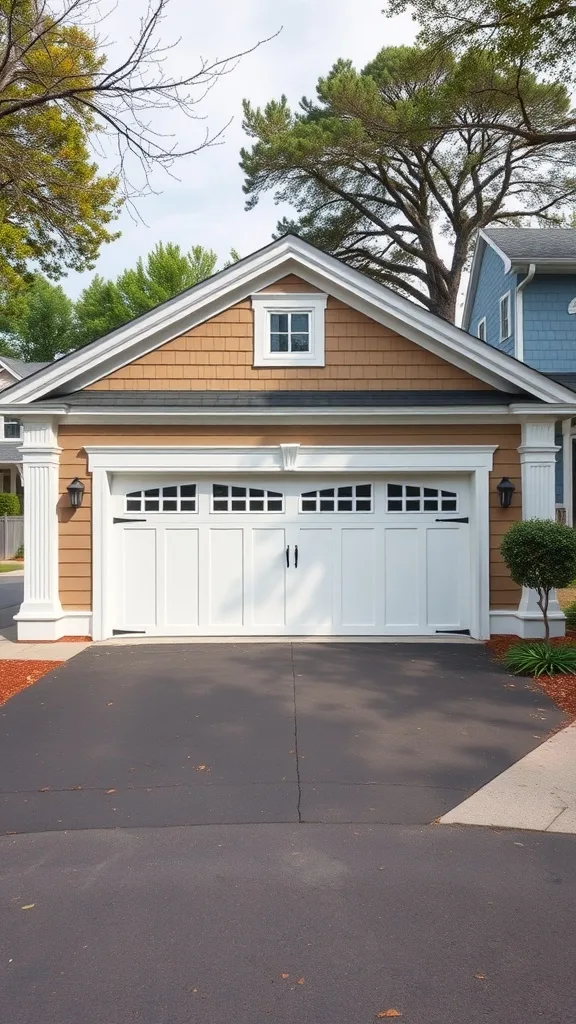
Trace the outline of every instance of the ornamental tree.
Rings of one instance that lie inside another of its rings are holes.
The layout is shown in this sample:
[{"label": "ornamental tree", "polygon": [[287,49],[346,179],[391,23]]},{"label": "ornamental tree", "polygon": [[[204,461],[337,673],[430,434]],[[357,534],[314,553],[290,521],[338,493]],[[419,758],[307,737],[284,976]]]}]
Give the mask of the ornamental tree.
[{"label": "ornamental tree", "polygon": [[546,642],[550,637],[548,611],[550,594],[553,589],[567,587],[576,577],[576,530],[551,520],[531,519],[514,523],[506,533],[501,544],[501,553],[513,579],[517,584],[535,590],[538,596],[538,603],[543,615]]}]

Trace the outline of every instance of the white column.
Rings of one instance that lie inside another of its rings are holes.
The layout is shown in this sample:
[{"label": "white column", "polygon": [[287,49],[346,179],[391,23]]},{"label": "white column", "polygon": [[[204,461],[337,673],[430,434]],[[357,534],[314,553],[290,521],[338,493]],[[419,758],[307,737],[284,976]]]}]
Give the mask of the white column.
[{"label": "white column", "polygon": [[[522,443],[518,450],[520,455],[522,488],[522,519],[537,518],[555,520],[556,514],[555,485],[555,465],[556,453],[559,449],[555,442],[555,421],[552,419],[544,421],[540,420],[522,424]],[[543,637],[542,615],[538,605],[536,592],[524,587],[517,615],[521,624],[519,629],[520,635],[527,637]],[[552,635],[563,635],[565,631],[565,621],[554,591],[550,594],[549,615]]]},{"label": "white column", "polygon": [[572,447],[572,420],[570,418],[562,421],[563,451],[563,503],[566,510],[566,522],[568,526],[573,526],[573,470]]},{"label": "white column", "polygon": [[53,421],[24,420],[23,444],[20,450],[23,462],[24,501],[24,602],[15,618],[18,624],[18,640],[50,640],[59,637],[58,622],[63,616],[58,587],[58,523],[57,506],[59,495],[58,477],[60,451]]}]

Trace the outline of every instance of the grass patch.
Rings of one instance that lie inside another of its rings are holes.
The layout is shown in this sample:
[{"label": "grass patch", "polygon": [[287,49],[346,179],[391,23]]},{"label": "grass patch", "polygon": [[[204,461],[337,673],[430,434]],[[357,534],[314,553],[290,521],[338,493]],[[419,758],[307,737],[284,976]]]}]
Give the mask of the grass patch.
[{"label": "grass patch", "polygon": [[7,573],[23,569],[23,562],[5,562],[0,564],[0,573]]}]

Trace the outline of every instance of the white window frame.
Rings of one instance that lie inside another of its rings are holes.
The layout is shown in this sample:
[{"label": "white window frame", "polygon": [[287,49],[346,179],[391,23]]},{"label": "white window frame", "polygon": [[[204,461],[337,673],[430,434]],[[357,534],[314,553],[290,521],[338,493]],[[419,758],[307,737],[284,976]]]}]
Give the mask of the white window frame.
[{"label": "white window frame", "polygon": [[[509,339],[512,335],[511,312],[511,293],[509,291],[500,297],[499,304],[499,324],[500,342],[502,343]],[[502,313],[503,303],[506,303],[506,307],[507,311],[506,315],[507,325],[507,333],[503,334],[503,320]]]},{"label": "white window frame", "polygon": [[[256,294],[251,296],[254,313],[254,367],[305,367],[325,367],[325,311],[328,295],[319,293],[273,293],[269,292]],[[273,313],[307,313],[309,317],[309,352],[272,352],[270,345],[270,318]]]},{"label": "white window frame", "polygon": [[[487,340],[487,317],[480,318],[477,323],[477,329],[476,334],[479,339],[485,341]],[[484,331],[481,334],[481,328]]]},{"label": "white window frame", "polygon": [[22,440],[22,424],[20,421],[20,434],[16,437],[7,437],[5,433],[5,424],[7,420],[12,421],[18,420],[18,417],[12,416],[0,416],[1,423],[0,430],[0,439],[14,442]]}]

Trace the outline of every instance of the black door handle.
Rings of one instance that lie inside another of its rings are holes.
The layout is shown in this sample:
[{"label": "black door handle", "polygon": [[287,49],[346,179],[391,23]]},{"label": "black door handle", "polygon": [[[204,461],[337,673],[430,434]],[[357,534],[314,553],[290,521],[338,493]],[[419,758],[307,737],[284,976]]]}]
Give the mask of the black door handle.
[{"label": "black door handle", "polygon": [[289,555],[289,544],[288,546],[287,544],[285,553],[286,555],[286,565],[289,569],[290,564]]},{"label": "black door handle", "polygon": [[298,545],[295,545],[294,557],[295,559],[295,568],[299,567],[298,566]]}]

